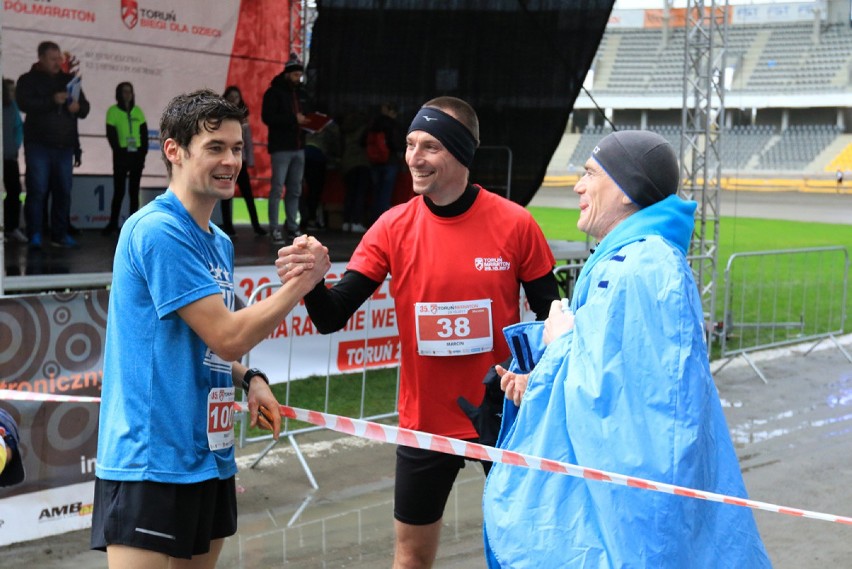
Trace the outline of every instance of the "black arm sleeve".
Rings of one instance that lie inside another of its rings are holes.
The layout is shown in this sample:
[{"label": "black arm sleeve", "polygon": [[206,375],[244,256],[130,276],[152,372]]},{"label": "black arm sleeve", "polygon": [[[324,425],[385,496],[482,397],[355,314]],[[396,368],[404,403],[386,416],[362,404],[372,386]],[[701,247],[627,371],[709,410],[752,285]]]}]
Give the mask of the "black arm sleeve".
[{"label": "black arm sleeve", "polygon": [[305,302],[308,313],[317,329],[322,334],[328,334],[343,328],[352,315],[375,291],[381,284],[355,271],[346,271],[340,281],[331,288],[327,288],[324,282],[320,282],[315,288],[304,297]]},{"label": "black arm sleeve", "polygon": [[542,321],[548,317],[551,305],[554,300],[560,300],[559,289],[556,279],[552,272],[549,272],[544,276],[529,282],[522,282],[523,287],[531,309],[536,313],[536,319]]}]

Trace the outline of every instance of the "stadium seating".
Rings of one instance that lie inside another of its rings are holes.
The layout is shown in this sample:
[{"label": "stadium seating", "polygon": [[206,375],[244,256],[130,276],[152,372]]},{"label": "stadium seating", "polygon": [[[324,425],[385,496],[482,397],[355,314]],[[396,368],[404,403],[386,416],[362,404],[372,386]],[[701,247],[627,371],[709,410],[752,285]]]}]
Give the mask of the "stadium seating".
[{"label": "stadium seating", "polygon": [[[841,24],[824,24],[815,40],[814,25],[809,22],[729,26],[726,65],[736,68],[730,90],[736,92],[837,90],[846,89],[848,82],[848,70],[852,62],[852,32]],[[613,61],[600,60],[593,92],[603,94],[679,94],[682,90],[684,67],[683,49],[685,32],[683,28],[672,29],[668,43],[663,43],[663,32],[659,29],[641,29],[607,28],[598,54],[606,54],[609,46],[616,46]]]},{"label": "stadium seating", "polygon": [[[848,24],[807,21],[730,25],[727,29],[725,66],[734,70],[727,92],[729,97],[788,94],[813,95],[852,93],[852,31]],[[849,166],[851,149],[838,138],[844,135],[844,130],[832,123],[831,115],[810,113],[802,110],[784,111],[759,111],[760,124],[735,124],[749,121],[747,109],[727,118],[730,126],[720,132],[720,159],[725,170],[750,171],[835,171]],[[668,34],[658,28],[611,27],[606,30],[597,55],[592,93],[596,96],[670,98],[676,105],[683,92],[685,28],[672,28]],[[609,126],[586,126],[579,136],[568,163],[573,168],[581,167],[590,154],[595,142],[611,130]],[[651,111],[641,120],[650,124],[644,127],[658,132],[680,149],[680,125],[654,125],[662,119],[671,122],[670,115],[656,115]],[[639,111],[627,111],[627,122],[637,122]],[[833,154],[816,162],[817,157],[830,147]],[[616,121],[616,129],[639,128]]]}]

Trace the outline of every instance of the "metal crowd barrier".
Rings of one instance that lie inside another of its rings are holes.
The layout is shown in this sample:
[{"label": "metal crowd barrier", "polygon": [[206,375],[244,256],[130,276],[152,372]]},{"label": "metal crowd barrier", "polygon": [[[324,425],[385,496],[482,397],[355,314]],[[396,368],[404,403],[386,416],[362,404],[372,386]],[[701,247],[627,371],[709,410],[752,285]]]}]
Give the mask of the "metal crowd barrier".
[{"label": "metal crowd barrier", "polygon": [[[295,438],[299,434],[323,430],[322,427],[314,426],[298,427],[290,419],[282,417],[280,438],[286,438],[290,444],[312,486],[318,489],[318,485],[307,462],[304,457]],[[399,366],[396,367],[396,384],[393,408],[381,413],[369,415],[365,414],[366,392],[366,382],[368,367],[366,361],[360,372],[361,380],[359,413],[355,418],[371,421],[395,417],[399,414],[397,407],[399,388]],[[252,437],[247,436],[247,416],[240,416],[239,439],[240,447],[253,443],[266,441],[267,445],[259,454],[249,467],[253,468],[280,442],[273,439],[271,434]],[[323,412],[330,412],[331,361],[334,356],[332,349],[334,334],[329,334],[329,349],[326,355],[326,369]],[[284,400],[278,402],[292,407],[291,396],[290,363],[292,359],[295,343],[292,338],[288,342],[288,352],[286,356],[288,375]],[[255,303],[261,296],[280,287],[280,283],[267,283],[257,287],[248,298],[248,305]],[[363,340],[366,346],[370,337],[371,327],[367,327]],[[251,351],[243,359],[243,364],[250,367]],[[373,298],[369,298],[363,305],[369,313]],[[289,329],[293,316],[292,311],[285,320]],[[333,285],[341,279],[329,279],[325,281]],[[245,393],[242,400],[245,401]]]},{"label": "metal crowd barrier", "polygon": [[804,354],[808,355],[822,340],[830,340],[852,363],[852,358],[835,338],[844,331],[849,270],[849,254],[843,246],[833,246],[802,249],[738,253],[729,258],[725,272],[725,298],[721,339],[721,357],[729,359],[717,370],[716,374],[736,357],[743,357],[765,384],[766,378],[749,354],[753,351],[816,340],[815,344]]}]

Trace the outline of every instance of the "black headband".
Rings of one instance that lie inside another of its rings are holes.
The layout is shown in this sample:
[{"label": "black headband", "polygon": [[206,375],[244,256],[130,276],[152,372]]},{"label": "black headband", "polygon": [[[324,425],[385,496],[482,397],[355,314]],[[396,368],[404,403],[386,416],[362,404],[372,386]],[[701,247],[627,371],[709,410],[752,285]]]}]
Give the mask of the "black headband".
[{"label": "black headband", "polygon": [[469,168],[472,162],[476,148],[476,141],[470,130],[452,116],[438,109],[430,107],[422,107],[414,118],[408,130],[408,134],[415,130],[419,130],[429,133],[441,142],[448,151],[464,166]]}]

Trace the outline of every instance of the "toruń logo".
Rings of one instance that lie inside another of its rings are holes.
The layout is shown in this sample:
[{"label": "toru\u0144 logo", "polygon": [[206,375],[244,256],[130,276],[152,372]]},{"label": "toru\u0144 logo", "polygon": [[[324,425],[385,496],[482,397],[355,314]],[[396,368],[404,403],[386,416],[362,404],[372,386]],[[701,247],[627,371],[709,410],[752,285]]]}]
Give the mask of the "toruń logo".
[{"label": "toru\u0144 logo", "polygon": [[132,29],[138,24],[138,4],[136,0],[121,0],[121,20],[128,29]]}]

